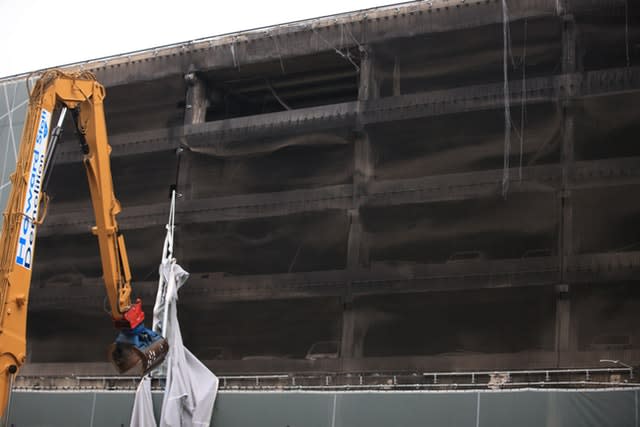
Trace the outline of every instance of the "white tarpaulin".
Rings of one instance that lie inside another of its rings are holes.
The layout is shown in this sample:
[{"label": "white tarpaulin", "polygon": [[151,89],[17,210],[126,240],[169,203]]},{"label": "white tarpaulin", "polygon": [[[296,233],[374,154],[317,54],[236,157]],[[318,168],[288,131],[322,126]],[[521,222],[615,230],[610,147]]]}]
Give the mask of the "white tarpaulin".
[{"label": "white tarpaulin", "polygon": [[[183,345],[177,313],[178,290],[182,287],[190,275],[177,264],[173,256],[173,243],[175,192],[172,198],[170,215],[160,268],[160,277],[154,312],[153,329],[165,337],[169,344],[169,351],[160,373],[166,373],[166,387],[163,400],[160,423],[160,427],[176,427],[209,426],[218,389],[218,378],[187,349]],[[155,426],[149,379],[144,377],[136,393],[131,426],[142,427]]]},{"label": "white tarpaulin", "polygon": [[145,376],[140,382],[136,392],[130,425],[138,427],[155,427],[157,426],[153,409],[152,395],[151,390],[151,380],[149,376]]},{"label": "white tarpaulin", "polygon": [[160,427],[174,427],[209,426],[218,386],[218,378],[188,350],[184,347],[177,316],[177,293],[188,277],[187,273],[172,259],[164,261],[161,267],[161,273],[167,282],[165,304],[165,310],[169,313],[164,317],[168,321],[163,326],[165,337],[169,343],[169,352],[167,358],[167,378],[160,423]]}]

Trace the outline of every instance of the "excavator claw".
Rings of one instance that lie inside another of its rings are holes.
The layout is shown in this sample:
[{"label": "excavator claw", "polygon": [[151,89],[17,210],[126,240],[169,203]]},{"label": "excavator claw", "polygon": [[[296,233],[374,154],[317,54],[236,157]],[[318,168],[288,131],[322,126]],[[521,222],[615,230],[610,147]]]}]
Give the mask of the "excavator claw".
[{"label": "excavator claw", "polygon": [[122,329],[115,341],[109,348],[109,358],[120,373],[122,374],[127,372],[138,366],[140,367],[140,375],[144,375],[160,364],[165,358],[169,349],[169,345],[166,339],[153,331],[146,328],[141,324],[133,329]]}]

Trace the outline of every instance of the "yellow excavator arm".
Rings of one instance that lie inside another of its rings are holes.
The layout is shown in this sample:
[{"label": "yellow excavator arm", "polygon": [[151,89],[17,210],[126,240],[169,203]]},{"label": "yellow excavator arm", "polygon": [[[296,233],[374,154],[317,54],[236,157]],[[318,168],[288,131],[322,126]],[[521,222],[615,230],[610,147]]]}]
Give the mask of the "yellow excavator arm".
[{"label": "yellow excavator arm", "polygon": [[[147,372],[163,360],[168,350],[167,340],[143,326],[144,315],[139,299],[131,303],[131,275],[123,236],[119,233],[116,216],[122,209],[114,194],[110,162],[111,147],[108,143],[103,104],[105,90],[89,72],[69,74],[54,70],[45,73],[36,83],[30,95],[30,100],[15,171],[11,176],[12,187],[5,211],[0,240],[0,386],[0,416],[5,410],[13,377],[26,359],[26,330],[27,310],[35,247],[36,232],[48,200],[45,192],[65,114],[71,110],[78,131],[86,169],[96,224],[91,231],[97,236],[106,290],[114,323],[120,332],[110,350],[111,359],[120,372],[125,372],[141,362],[143,372]],[[59,111],[56,128],[51,129],[52,118]]]}]

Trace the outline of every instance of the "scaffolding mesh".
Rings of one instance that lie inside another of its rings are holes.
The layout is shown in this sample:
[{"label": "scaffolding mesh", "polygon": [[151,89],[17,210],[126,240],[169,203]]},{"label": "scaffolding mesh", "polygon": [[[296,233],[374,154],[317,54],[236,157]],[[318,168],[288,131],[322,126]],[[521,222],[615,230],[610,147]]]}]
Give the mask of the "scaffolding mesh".
[{"label": "scaffolding mesh", "polygon": [[[18,150],[28,102],[28,92],[26,83],[26,79],[22,79],[4,82],[0,82],[0,207],[3,212],[11,189],[9,177],[14,172],[16,161],[16,155]],[[4,218],[0,217],[0,226]]]}]

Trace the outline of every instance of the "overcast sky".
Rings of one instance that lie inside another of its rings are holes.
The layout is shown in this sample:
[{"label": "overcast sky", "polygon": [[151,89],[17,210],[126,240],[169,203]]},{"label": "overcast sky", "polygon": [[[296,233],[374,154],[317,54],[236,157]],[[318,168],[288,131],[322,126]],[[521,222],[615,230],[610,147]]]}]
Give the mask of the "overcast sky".
[{"label": "overcast sky", "polygon": [[233,0],[229,1],[211,0],[100,0],[71,1],[63,0],[0,0],[0,77],[26,72],[49,67],[204,37],[377,6],[398,2],[391,0],[322,0],[318,1],[296,0]]}]

